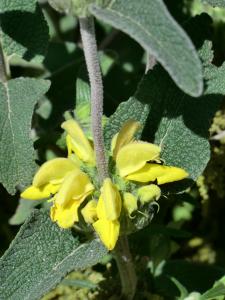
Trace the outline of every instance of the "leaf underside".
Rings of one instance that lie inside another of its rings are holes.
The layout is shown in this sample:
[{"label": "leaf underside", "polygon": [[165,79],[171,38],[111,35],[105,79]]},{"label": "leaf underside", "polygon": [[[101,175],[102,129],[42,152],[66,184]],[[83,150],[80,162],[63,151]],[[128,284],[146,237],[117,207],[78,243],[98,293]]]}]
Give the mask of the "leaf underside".
[{"label": "leaf underside", "polygon": [[128,34],[138,42],[148,53],[153,55],[160,62],[170,75],[178,86],[188,94],[195,96],[201,95],[203,87],[201,64],[196,51],[191,41],[184,31],[176,22],[169,13],[164,3],[160,0],[138,0],[140,1],[132,0],[127,1],[119,0],[114,0],[103,8],[96,5],[89,6],[92,14],[101,20],[123,31]]}]

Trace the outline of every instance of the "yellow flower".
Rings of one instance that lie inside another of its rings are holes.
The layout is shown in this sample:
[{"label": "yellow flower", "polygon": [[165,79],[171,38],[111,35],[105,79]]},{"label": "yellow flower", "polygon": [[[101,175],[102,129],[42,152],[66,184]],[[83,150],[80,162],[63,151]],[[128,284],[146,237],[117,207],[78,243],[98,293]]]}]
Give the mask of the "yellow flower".
[{"label": "yellow flower", "polygon": [[[36,173],[33,179],[32,185],[22,192],[21,197],[26,199],[33,200],[48,198],[54,195],[56,195],[52,198],[53,202],[50,215],[52,220],[58,223],[59,226],[63,228],[68,228],[78,221],[78,209],[80,205],[85,199],[88,196],[93,192],[94,188],[87,175],[79,169],[79,165],[69,156],[69,158],[59,158],[53,159],[43,164]],[[67,132],[67,142],[69,140],[68,151],[70,155],[72,151],[83,161],[94,165],[94,152],[92,147],[79,126],[74,120],[70,120],[63,123],[62,126]]]},{"label": "yellow flower", "polygon": [[58,192],[54,198],[54,203],[51,209],[51,219],[56,222],[62,228],[67,228],[72,227],[75,222],[78,222],[78,209],[80,205],[85,199],[89,195],[93,192],[94,188],[87,175],[83,172],[77,169],[66,176]]},{"label": "yellow flower", "polygon": [[97,201],[93,200],[90,200],[86,205],[81,211],[82,214],[86,223],[90,224],[94,223],[97,219],[97,213],[96,209],[97,205]]},{"label": "yellow flower", "polygon": [[56,193],[59,189],[63,180],[66,176],[68,174],[73,171],[78,169],[77,165],[71,160],[67,158],[56,158],[44,163],[39,169],[35,175],[33,179],[32,185],[25,190],[25,191],[21,193],[21,197],[25,199],[33,200],[37,200],[41,199],[48,198]]},{"label": "yellow flower", "polygon": [[129,216],[130,217],[133,212],[137,210],[138,206],[137,205],[137,199],[133,194],[126,192],[123,195],[123,205],[125,209]]},{"label": "yellow flower", "polygon": [[125,123],[120,131],[117,135],[113,140],[112,145],[113,156],[115,160],[117,169],[120,176],[128,180],[139,182],[152,182],[156,180],[159,185],[175,181],[181,180],[187,177],[188,173],[184,170],[182,168],[162,165],[157,163],[160,159],[160,152],[161,150],[159,146],[149,143],[141,141],[134,141],[134,136],[136,131],[139,127],[137,122],[129,120],[129,121]]},{"label": "yellow flower", "polygon": [[161,195],[161,191],[159,187],[158,186],[154,184],[150,184],[142,187],[138,189],[138,195],[141,203],[144,204],[152,201],[157,200],[159,199]]},{"label": "yellow flower", "polygon": [[[89,200],[86,205],[81,211],[86,223],[91,224],[107,249],[112,250],[115,246],[120,234],[120,220],[122,202],[120,194],[122,194],[124,209],[129,216],[138,209],[138,199],[143,206],[145,203],[158,200],[161,194],[161,191],[158,185],[175,181],[180,180],[188,176],[187,172],[180,168],[176,167],[167,166],[159,164],[160,160],[160,147],[153,144],[141,141],[135,141],[134,135],[140,127],[140,123],[129,120],[114,137],[112,141],[112,153],[116,166],[116,175],[113,180],[120,183],[122,187],[120,192],[110,178],[105,179],[102,186],[98,202],[93,199]],[[69,228],[79,221],[79,209],[84,200],[94,192],[95,188],[88,175],[91,169],[92,179],[95,163],[95,159],[94,150],[91,143],[86,137],[84,133],[76,121],[71,119],[63,123],[62,127],[67,133],[68,158],[57,158],[44,163],[38,170],[33,179],[32,185],[25,190],[21,195],[22,198],[29,199],[41,199],[48,198],[54,195],[50,215],[52,221],[57,223],[61,228]],[[136,181],[136,186],[135,195],[126,190],[126,184],[127,180]],[[80,167],[86,170],[87,174],[80,170]],[[159,184],[148,184],[155,181]],[[73,152],[77,158],[74,160]],[[122,179],[118,179],[118,173]],[[143,183],[148,183],[144,187]]]},{"label": "yellow flower", "polygon": [[95,165],[95,160],[94,149],[77,122],[74,119],[70,119],[62,123],[61,127],[67,132],[67,144],[69,156],[73,151],[75,153],[78,158],[82,161],[91,165]]},{"label": "yellow flower", "polygon": [[119,236],[120,227],[119,218],[121,210],[121,198],[118,190],[116,186],[112,182],[110,178],[106,178],[104,181],[101,193],[97,206],[97,214],[98,220],[93,223],[93,227],[99,236],[104,245],[111,251],[115,246]]}]

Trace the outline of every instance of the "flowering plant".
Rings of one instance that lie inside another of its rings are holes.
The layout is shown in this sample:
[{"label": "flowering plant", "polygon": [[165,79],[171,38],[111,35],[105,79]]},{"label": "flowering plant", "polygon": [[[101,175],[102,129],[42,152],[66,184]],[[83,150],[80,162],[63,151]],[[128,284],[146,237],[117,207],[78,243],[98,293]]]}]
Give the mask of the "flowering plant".
[{"label": "flowering plant", "polygon": [[[57,222],[61,228],[69,228],[79,221],[78,210],[87,197],[89,200],[81,211],[84,219],[87,224],[92,224],[95,230],[106,247],[110,250],[114,249],[120,233],[120,217],[122,207],[130,218],[132,213],[138,210],[138,199],[141,205],[158,200],[162,194],[159,185],[184,179],[188,176],[187,172],[181,168],[162,165],[160,159],[160,147],[156,145],[145,142],[134,140],[134,136],[139,127],[139,123],[131,120],[127,121],[118,133],[113,137],[111,149],[111,157],[116,165],[112,167],[115,171],[111,175],[112,179],[109,177],[104,180],[101,188],[99,190],[99,182],[93,179],[96,175],[94,150],[91,144],[78,124],[75,120],[71,119],[62,123],[62,128],[66,130],[67,136],[66,136],[68,152],[68,158],[55,158],[43,164],[34,177],[32,185],[25,190],[21,195],[22,198],[34,200],[49,198],[52,203],[50,216],[53,222]],[[134,182],[131,187],[129,181]],[[92,184],[96,181],[96,185]]]},{"label": "flowering plant", "polygon": [[[37,300],[43,297],[58,299],[70,297],[74,299],[178,299],[177,288],[181,293],[179,300],[191,299],[204,300],[224,294],[224,278],[214,284],[210,291],[203,293],[208,288],[206,279],[204,289],[199,281],[209,273],[210,281],[218,279],[218,274],[213,277],[213,272],[197,271],[189,261],[215,261],[214,242],[208,233],[204,240],[202,230],[208,227],[209,212],[215,214],[209,202],[210,192],[204,192],[204,178],[200,177],[210,160],[210,147],[208,136],[210,123],[223,98],[225,89],[225,65],[221,63],[221,49],[217,49],[214,56],[211,43],[207,38],[209,22],[205,15],[193,18],[191,14],[192,1],[175,1],[172,5],[166,0],[167,7],[162,0],[37,0],[2,0],[0,5],[0,173],[2,204],[6,214],[1,214],[0,233],[7,237],[5,242],[13,241],[0,260],[0,299],[5,300]],[[18,207],[8,223],[8,215],[17,201]],[[204,0],[206,2],[224,7],[223,1]],[[182,28],[171,15],[176,12],[177,20],[182,20]],[[17,234],[10,225],[21,225]],[[223,133],[213,137],[217,144]],[[213,186],[219,175],[213,173]],[[217,131],[219,126],[214,124],[212,132]],[[133,95],[126,101],[121,101],[128,95]],[[2,243],[1,250],[7,247]],[[215,39],[214,48],[218,47]]]}]

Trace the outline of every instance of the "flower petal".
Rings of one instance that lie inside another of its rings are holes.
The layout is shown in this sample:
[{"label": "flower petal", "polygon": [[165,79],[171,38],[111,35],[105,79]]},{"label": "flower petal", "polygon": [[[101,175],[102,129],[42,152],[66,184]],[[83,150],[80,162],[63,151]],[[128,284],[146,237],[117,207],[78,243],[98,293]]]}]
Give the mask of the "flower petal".
[{"label": "flower petal", "polygon": [[140,123],[136,121],[132,120],[129,120],[125,122],[122,127],[118,134],[117,133],[116,138],[113,138],[112,141],[112,146],[111,146],[113,154],[113,157],[115,160],[118,153],[118,152],[122,147],[130,143],[133,139],[135,134],[140,127]]},{"label": "flower petal", "polygon": [[154,184],[150,184],[142,187],[138,189],[138,195],[140,199],[140,202],[143,204],[153,201],[154,201],[159,199],[161,195],[161,191],[159,187],[158,186]]},{"label": "flower petal", "polygon": [[120,226],[120,224],[118,220],[113,221],[109,221],[105,219],[101,219],[92,224],[95,230],[99,236],[102,242],[106,247],[109,250],[113,250],[115,246],[119,236]]},{"label": "flower petal", "polygon": [[119,171],[121,177],[124,177],[129,174],[135,172],[145,166],[146,162],[148,161],[155,160],[159,158],[160,151],[160,147],[156,145],[150,143],[142,142],[132,142],[125,146],[118,152],[116,160],[116,165]]},{"label": "flower petal", "polygon": [[132,194],[127,192],[123,194],[123,205],[129,216],[131,216],[132,213],[137,210],[138,206],[137,208],[137,198]]},{"label": "flower petal", "polygon": [[70,172],[76,169],[77,169],[77,167],[75,163],[71,160],[66,158],[55,158],[44,163],[39,169],[35,175],[33,179],[33,185],[37,187],[40,187],[50,182],[51,181],[57,180],[61,180]]},{"label": "flower petal", "polygon": [[130,174],[126,177],[129,181],[130,180],[141,182],[148,182],[157,180],[158,185],[159,184],[163,184],[176,181],[181,180],[189,176],[188,175],[188,174],[184,169],[176,167],[160,165],[156,164],[147,163],[144,167],[136,172]]},{"label": "flower petal", "polygon": [[61,185],[55,185],[50,183],[41,187],[37,187],[33,186],[33,185],[29,187],[24,191],[21,193],[21,197],[25,199],[32,200],[36,200],[48,198],[57,192],[60,186]]},{"label": "flower petal", "polygon": [[96,222],[97,216],[96,208],[97,206],[97,202],[94,200],[90,200],[92,201],[89,201],[86,205],[81,211],[82,214],[86,223],[92,224],[95,220]]},{"label": "flower petal", "polygon": [[66,206],[72,199],[77,200],[83,199],[83,200],[94,190],[94,186],[91,183],[87,175],[83,172],[78,169],[74,171],[69,173],[65,178],[56,196],[55,201],[58,205]]},{"label": "flower petal", "polygon": [[67,144],[69,141],[69,147],[68,151],[71,152],[72,149],[76,155],[83,161],[94,165],[95,161],[94,151],[90,143],[86,137],[83,131],[76,121],[73,118],[62,123],[61,127],[66,131],[71,138],[68,142],[68,138],[67,140]]},{"label": "flower petal", "polygon": [[96,211],[97,213],[97,217],[100,219],[107,219],[107,216],[104,202],[102,196],[103,195],[101,195],[97,203]]},{"label": "flower petal", "polygon": [[120,216],[121,208],[121,198],[119,192],[117,188],[112,182],[110,178],[106,178],[103,183],[102,192],[102,194],[101,194],[104,204],[105,212],[108,220],[116,220]]},{"label": "flower petal", "polygon": [[83,200],[75,201],[77,200],[73,200],[65,206],[60,205],[56,203],[51,207],[50,216],[53,222],[57,222],[60,227],[65,229],[68,228],[72,227],[75,222],[78,222],[78,209]]}]

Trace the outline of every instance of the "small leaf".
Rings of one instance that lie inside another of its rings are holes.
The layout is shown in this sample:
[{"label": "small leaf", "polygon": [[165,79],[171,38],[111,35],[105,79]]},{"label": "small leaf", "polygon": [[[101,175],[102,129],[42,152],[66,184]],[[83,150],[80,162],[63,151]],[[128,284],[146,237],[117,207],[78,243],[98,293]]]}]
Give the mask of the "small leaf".
[{"label": "small leaf", "polygon": [[113,0],[103,8],[99,6],[95,5],[90,6],[91,13],[98,18],[115,27],[123,31],[139,42],[148,53],[153,54],[168,72],[179,87],[187,93],[193,96],[198,96],[202,94],[203,86],[201,64],[195,49],[191,41],[184,31],[176,22],[169,13],[162,0],[138,0],[140,1],[132,0],[127,1],[119,0]]},{"label": "small leaf", "polygon": [[61,284],[68,286],[78,287],[91,289],[95,289],[97,286],[98,285],[92,282],[87,280],[83,280],[69,279],[64,279]]},{"label": "small leaf", "polygon": [[0,156],[5,158],[0,161],[0,180],[8,191],[11,194],[15,193],[15,187],[18,185],[27,185],[30,181],[35,169],[34,154],[34,150],[32,145],[32,141],[30,136],[31,132],[31,121],[34,107],[36,103],[47,91],[50,85],[49,81],[29,78],[17,78],[4,83],[0,83],[0,96],[1,100],[0,105]]},{"label": "small leaf", "polygon": [[220,7],[225,8],[225,1],[223,0],[202,0],[202,2],[210,5],[216,7]]},{"label": "small leaf", "polygon": [[49,34],[48,36],[48,27],[43,14],[36,0],[0,0],[0,37],[2,45],[4,52],[7,56],[17,55],[28,61],[32,60],[37,62],[41,62],[44,58],[45,54],[47,50]]},{"label": "small leaf", "polygon": [[77,237],[73,236],[71,231],[60,229],[57,225],[53,223],[45,212],[36,210],[32,214],[30,218],[24,223],[16,237],[0,261],[0,291],[1,299],[14,300],[22,299],[25,300],[38,300],[46,293],[58,284],[69,272],[87,268],[99,262],[108,252],[99,241],[95,240],[81,244]]},{"label": "small leaf", "polygon": [[212,288],[207,291],[201,296],[200,300],[207,300],[216,299],[216,297],[220,297],[225,295],[225,277],[222,277],[220,280],[216,281],[216,282]]},{"label": "small leaf", "polygon": [[19,225],[25,222],[25,221],[35,207],[42,203],[42,201],[37,200],[28,201],[20,198],[19,203],[13,216],[10,218],[9,223],[11,225]]},{"label": "small leaf", "polygon": [[175,284],[178,289],[180,293],[179,299],[178,297],[177,300],[184,300],[184,298],[188,296],[188,292],[186,288],[175,278],[173,277],[171,277],[171,281]]}]

